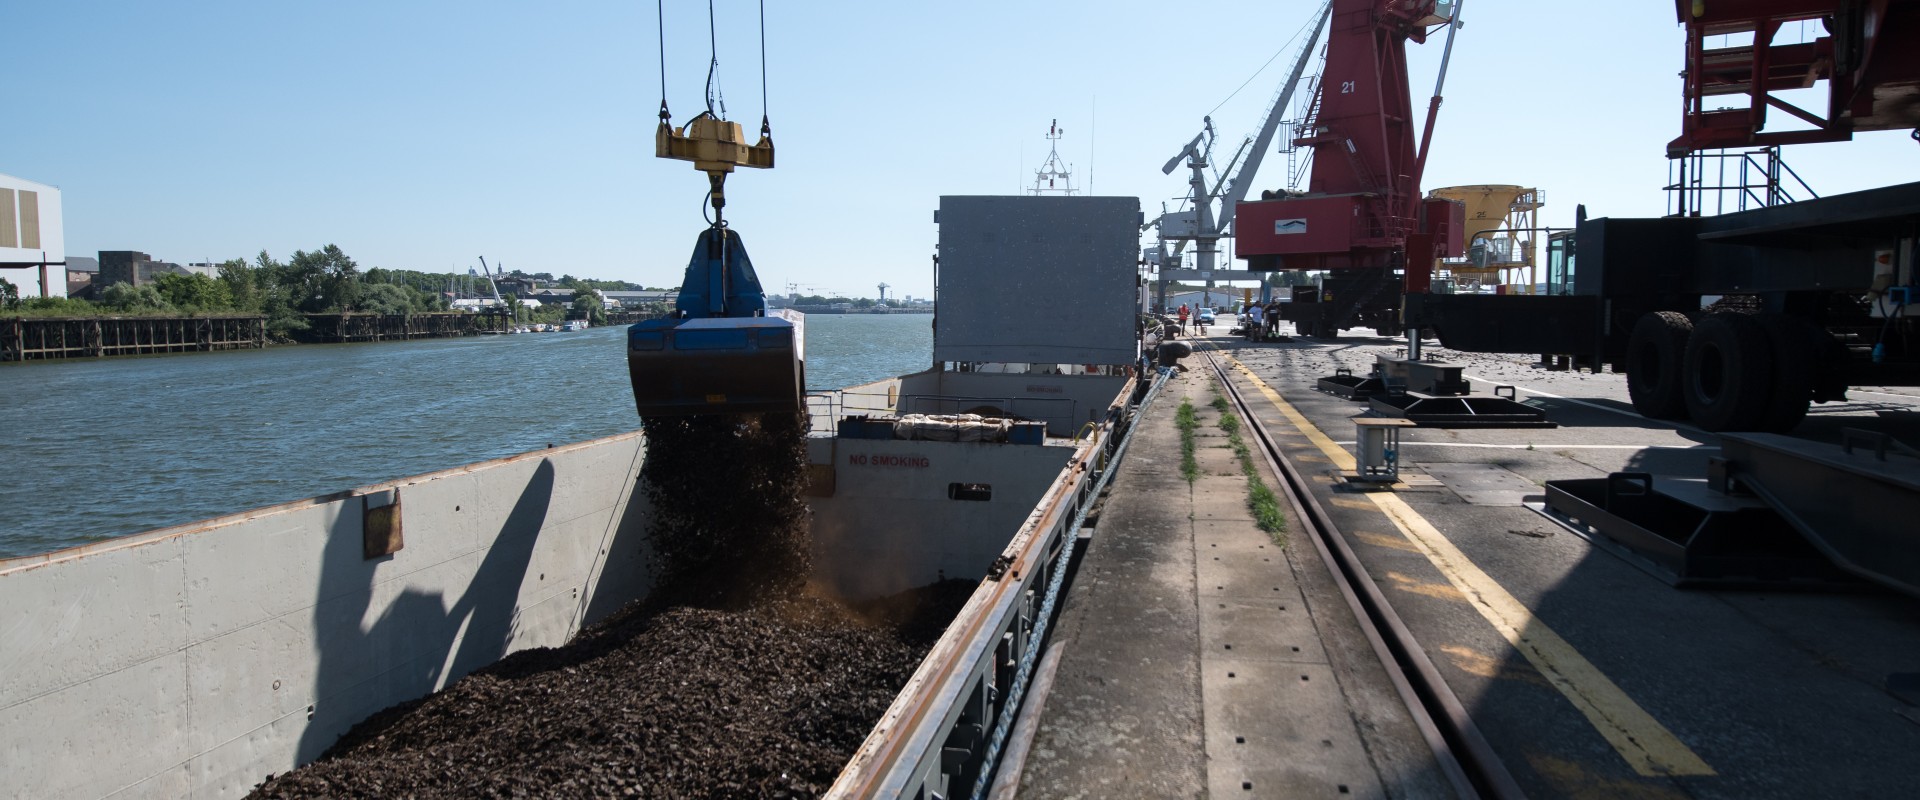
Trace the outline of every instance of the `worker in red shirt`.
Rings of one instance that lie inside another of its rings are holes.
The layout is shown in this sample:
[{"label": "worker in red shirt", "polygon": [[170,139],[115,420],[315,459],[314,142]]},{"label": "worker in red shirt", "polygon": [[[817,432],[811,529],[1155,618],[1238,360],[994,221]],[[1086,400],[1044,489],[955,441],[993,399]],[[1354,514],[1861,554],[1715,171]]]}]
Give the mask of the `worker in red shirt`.
[{"label": "worker in red shirt", "polygon": [[1177,310],[1179,329],[1183,335],[1187,333],[1188,322],[1190,314],[1190,310],[1187,304],[1183,303]]}]

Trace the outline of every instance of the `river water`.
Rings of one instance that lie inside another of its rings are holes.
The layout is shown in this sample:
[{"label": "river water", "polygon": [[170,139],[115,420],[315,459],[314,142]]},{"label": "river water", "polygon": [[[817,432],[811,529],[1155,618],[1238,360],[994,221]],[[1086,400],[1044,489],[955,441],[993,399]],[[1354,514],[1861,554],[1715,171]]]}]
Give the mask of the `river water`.
[{"label": "river water", "polygon": [[[639,426],[625,366],[624,326],[575,332],[373,343],[276,347],[266,350],[0,365],[0,541],[0,558],[28,555],[539,449],[636,430]],[[838,388],[923,369],[931,363],[931,314],[866,315],[812,315],[807,318],[807,377],[810,388]]]}]

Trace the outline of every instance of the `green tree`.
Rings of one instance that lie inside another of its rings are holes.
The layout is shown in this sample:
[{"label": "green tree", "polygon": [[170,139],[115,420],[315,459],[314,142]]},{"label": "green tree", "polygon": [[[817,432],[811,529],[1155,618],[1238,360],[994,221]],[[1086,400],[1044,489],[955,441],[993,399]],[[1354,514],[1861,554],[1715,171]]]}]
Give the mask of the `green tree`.
[{"label": "green tree", "polygon": [[151,285],[135,287],[125,282],[117,282],[102,292],[102,305],[113,310],[129,313],[153,313],[172,310],[171,304]]},{"label": "green tree", "polygon": [[285,284],[290,288],[293,305],[300,310],[311,313],[354,310],[358,300],[360,287],[360,275],[357,264],[336,245],[329,244],[313,252],[297,251],[287,264]]},{"label": "green tree", "polygon": [[232,295],[228,284],[199,273],[187,274],[163,274],[155,279],[153,288],[171,305],[179,308],[207,312],[232,309]]},{"label": "green tree", "polygon": [[605,304],[598,292],[589,288],[577,289],[571,308],[574,316],[590,320],[593,324],[598,325],[605,321]]},{"label": "green tree", "polygon": [[19,304],[19,295],[17,287],[6,279],[0,277],[0,310],[11,310]]},{"label": "green tree", "polygon": [[360,310],[376,314],[403,315],[411,313],[414,309],[414,299],[411,292],[405,287],[386,283],[376,283],[362,287],[359,294]]},{"label": "green tree", "polygon": [[240,311],[257,312],[261,310],[264,302],[265,289],[261,284],[256,273],[244,259],[232,259],[222,262],[218,267],[219,281],[225,285],[233,308]]}]

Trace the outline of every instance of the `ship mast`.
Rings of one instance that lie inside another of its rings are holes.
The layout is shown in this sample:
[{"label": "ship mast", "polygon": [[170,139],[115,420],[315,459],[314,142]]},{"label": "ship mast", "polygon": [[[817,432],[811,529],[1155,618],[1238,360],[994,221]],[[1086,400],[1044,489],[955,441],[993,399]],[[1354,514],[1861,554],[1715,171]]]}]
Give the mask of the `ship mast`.
[{"label": "ship mast", "polygon": [[1050,153],[1046,160],[1036,172],[1034,185],[1029,191],[1029,195],[1057,194],[1072,196],[1078,191],[1072,186],[1070,165],[1063,165],[1057,152],[1057,142],[1064,134],[1064,130],[1059,128],[1057,119],[1053,120],[1046,138],[1050,141]]}]

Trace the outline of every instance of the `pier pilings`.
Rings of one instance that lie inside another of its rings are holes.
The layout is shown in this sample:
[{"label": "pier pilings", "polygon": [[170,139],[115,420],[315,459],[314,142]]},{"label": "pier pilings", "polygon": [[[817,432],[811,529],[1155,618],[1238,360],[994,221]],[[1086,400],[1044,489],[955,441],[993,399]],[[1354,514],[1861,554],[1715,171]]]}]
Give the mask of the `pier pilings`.
[{"label": "pier pilings", "polygon": [[[174,317],[0,317],[0,362],[140,355],[264,348],[268,340],[265,315],[209,315]],[[296,341],[311,343],[379,341],[468,336],[486,333],[504,333],[508,326],[506,314],[452,313],[395,315],[359,313],[307,314],[309,329],[291,334]]]},{"label": "pier pilings", "polygon": [[15,318],[0,319],[0,361],[19,361],[263,348],[266,342],[265,317],[254,314],[185,317]]}]

